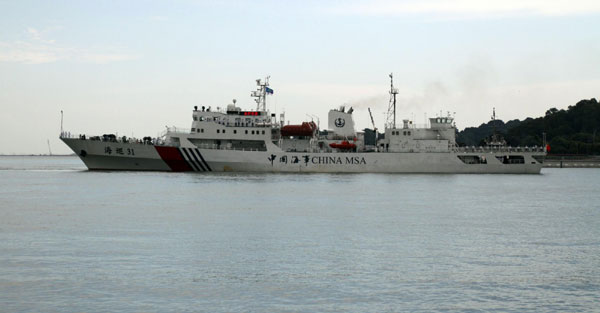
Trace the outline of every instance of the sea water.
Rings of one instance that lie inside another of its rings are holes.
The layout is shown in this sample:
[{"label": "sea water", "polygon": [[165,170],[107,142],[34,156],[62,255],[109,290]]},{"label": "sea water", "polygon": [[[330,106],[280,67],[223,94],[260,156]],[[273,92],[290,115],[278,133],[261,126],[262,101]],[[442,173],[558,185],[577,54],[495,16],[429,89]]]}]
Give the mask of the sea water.
[{"label": "sea water", "polygon": [[350,312],[457,311],[600,311],[600,169],[543,169],[540,175],[272,174],[124,172],[89,172],[77,157],[0,157],[0,312]]}]

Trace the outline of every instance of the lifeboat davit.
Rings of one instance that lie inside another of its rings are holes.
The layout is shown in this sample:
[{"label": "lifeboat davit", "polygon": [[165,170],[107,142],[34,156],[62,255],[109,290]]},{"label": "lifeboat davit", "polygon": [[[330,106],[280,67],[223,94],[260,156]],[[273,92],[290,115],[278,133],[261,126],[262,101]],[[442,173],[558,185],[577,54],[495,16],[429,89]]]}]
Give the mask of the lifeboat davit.
[{"label": "lifeboat davit", "polygon": [[357,146],[353,143],[349,143],[351,142],[345,140],[340,143],[330,143],[329,145],[330,147],[342,150],[348,150],[353,149]]},{"label": "lifeboat davit", "polygon": [[287,125],[282,127],[281,130],[281,135],[284,136],[307,136],[312,137],[316,131],[317,129],[317,125],[313,122],[304,122],[300,125]]}]

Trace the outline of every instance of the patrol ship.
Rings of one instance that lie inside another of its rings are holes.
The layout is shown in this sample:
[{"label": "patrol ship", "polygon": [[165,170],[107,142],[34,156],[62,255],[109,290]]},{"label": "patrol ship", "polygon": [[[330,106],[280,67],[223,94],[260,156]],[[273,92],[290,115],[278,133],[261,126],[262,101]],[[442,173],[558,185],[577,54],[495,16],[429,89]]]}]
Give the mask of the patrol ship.
[{"label": "patrol ship", "polygon": [[417,127],[409,120],[403,120],[402,125],[396,126],[396,96],[398,92],[393,85],[393,78],[390,73],[391,82],[388,115],[384,132],[380,134],[373,122],[373,128],[359,132],[355,130],[352,108],[339,107],[328,112],[328,129],[322,130],[312,121],[296,125],[284,124],[285,117],[282,113],[278,119],[266,109],[266,100],[273,92],[269,85],[269,78],[256,80],[257,89],[251,93],[257,105],[255,110],[242,110],[234,101],[225,108],[193,107],[191,129],[169,128],[158,138],[146,137],[139,139],[109,134],[101,136],[72,135],[68,132],[61,131],[60,139],[77,154],[89,170],[167,171],[184,172],[263,172],[374,173],[540,173],[546,152],[546,147],[510,147],[498,144],[475,147],[459,147],[455,141],[456,129],[452,115],[429,118],[429,126]]}]

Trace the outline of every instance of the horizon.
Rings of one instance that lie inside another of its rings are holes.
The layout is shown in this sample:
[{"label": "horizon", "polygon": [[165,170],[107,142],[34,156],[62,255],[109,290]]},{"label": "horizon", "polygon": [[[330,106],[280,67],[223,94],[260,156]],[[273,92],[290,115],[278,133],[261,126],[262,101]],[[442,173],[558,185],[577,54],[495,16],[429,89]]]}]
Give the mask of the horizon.
[{"label": "horizon", "polygon": [[113,133],[135,137],[156,136],[166,125],[189,128],[193,106],[225,107],[234,98],[243,109],[255,108],[250,96],[255,80],[270,75],[274,95],[267,100],[268,108],[278,115],[285,110],[286,122],[299,123],[318,116],[325,129],[328,110],[343,105],[354,107],[357,130],[372,128],[367,108],[371,108],[377,128],[383,129],[388,102],[389,73],[394,72],[394,82],[399,91],[397,120],[410,119],[419,125],[440,112],[456,112],[457,129],[476,127],[488,121],[494,107],[499,119],[506,121],[544,116],[549,108],[565,109],[583,99],[600,98],[600,4],[587,0],[561,1],[491,1],[483,3],[468,0],[446,1],[353,1],[345,3],[334,1],[285,2],[193,1],[182,0],[168,3],[158,1],[90,2],[65,1],[56,3],[38,1],[0,2],[0,110],[0,128],[5,134],[20,133],[0,139],[0,154],[42,154],[47,152],[49,139],[54,154],[69,153],[69,148],[60,141],[60,110],[64,111],[64,131],[94,135]]},{"label": "horizon", "polygon": [[[74,152],[52,153],[50,150],[49,153],[14,153],[16,152],[8,153],[4,153],[0,152],[0,156],[77,156]],[[515,121],[523,122],[529,119],[545,118],[543,114],[542,116],[528,117],[521,119],[506,120],[506,121],[496,117],[495,121],[500,122],[503,124],[506,124],[510,122]],[[464,131],[470,128],[479,128],[485,125],[489,125],[494,120],[490,118],[487,122],[483,122],[478,125],[468,126],[461,129],[456,128],[459,133]],[[563,110],[568,110],[571,106],[575,106],[577,104],[572,104],[574,105],[570,105],[565,109],[561,109],[553,108],[560,111]],[[589,99],[583,99],[577,102],[578,103],[581,101],[594,100],[595,98]],[[365,128],[356,131],[364,131]],[[368,127],[365,129],[373,129]],[[552,107],[547,110],[553,109]],[[95,135],[100,135],[98,134],[92,134]]]}]

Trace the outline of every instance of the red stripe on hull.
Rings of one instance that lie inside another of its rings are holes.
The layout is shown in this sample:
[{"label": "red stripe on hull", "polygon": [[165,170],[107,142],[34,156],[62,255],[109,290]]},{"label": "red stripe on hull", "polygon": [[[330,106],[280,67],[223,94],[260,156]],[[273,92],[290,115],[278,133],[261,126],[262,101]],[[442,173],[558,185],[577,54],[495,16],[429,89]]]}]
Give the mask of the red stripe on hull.
[{"label": "red stripe on hull", "polygon": [[174,147],[160,146],[155,146],[156,150],[162,159],[171,169],[173,171],[178,172],[193,171],[193,169],[183,157],[180,152],[178,148]]}]

